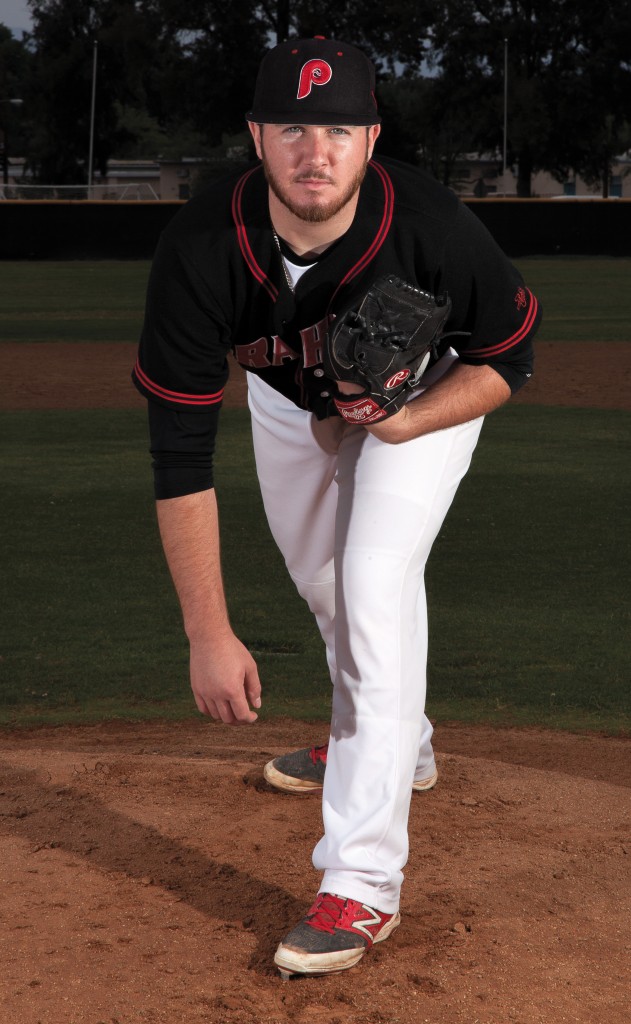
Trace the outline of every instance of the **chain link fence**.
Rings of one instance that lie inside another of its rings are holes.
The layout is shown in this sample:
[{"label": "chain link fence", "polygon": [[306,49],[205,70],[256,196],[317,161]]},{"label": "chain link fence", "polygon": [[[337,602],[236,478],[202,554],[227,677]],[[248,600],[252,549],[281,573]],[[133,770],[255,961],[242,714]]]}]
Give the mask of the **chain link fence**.
[{"label": "chain link fence", "polygon": [[77,201],[81,200],[100,201],[147,201],[156,200],[160,198],[151,185],[147,183],[127,183],[118,185],[30,185],[25,184],[11,185],[0,185],[0,200],[49,200]]}]

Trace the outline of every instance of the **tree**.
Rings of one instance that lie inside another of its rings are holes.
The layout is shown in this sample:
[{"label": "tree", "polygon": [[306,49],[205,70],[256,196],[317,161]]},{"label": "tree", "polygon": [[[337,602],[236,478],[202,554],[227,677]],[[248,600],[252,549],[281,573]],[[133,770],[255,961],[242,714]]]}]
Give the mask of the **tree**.
[{"label": "tree", "polygon": [[631,7],[624,5],[615,11],[608,7],[586,11],[581,24],[575,67],[562,69],[553,100],[553,130],[558,142],[553,149],[549,168],[561,181],[572,170],[582,176],[589,185],[601,185],[602,196],[608,197],[612,161],[631,146]]},{"label": "tree", "polygon": [[630,96],[627,59],[631,49],[629,4],[612,10],[595,7],[590,0],[445,0],[435,4],[430,59],[452,84],[460,79],[479,103],[482,116],[477,134],[478,146],[499,151],[503,143],[504,39],[508,49],[508,162],[518,164],[518,195],[530,196],[532,173],[539,168],[559,174],[570,165],[587,170],[592,165],[594,151],[602,152],[602,138],[607,116],[615,126],[627,121]]},{"label": "tree", "polygon": [[235,133],[243,129],[246,114],[252,99],[252,89],[261,56],[269,44],[267,40],[268,26],[259,8],[250,0],[191,0],[184,5],[178,0],[156,0],[156,7],[174,35],[178,55],[164,71],[161,81],[163,111],[160,119],[183,119],[202,135],[207,145],[214,147],[220,143],[223,135]]},{"label": "tree", "polygon": [[143,71],[152,64],[156,27],[133,0],[30,0],[34,23],[31,43],[34,49],[34,85],[31,101],[38,126],[33,142],[32,155],[36,177],[43,182],[61,183],[85,180],[88,161],[94,42],[98,43],[94,144],[95,166],[104,174],[110,154],[127,138],[118,113],[121,104],[144,105]]},{"label": "tree", "polygon": [[9,179],[10,159],[13,154],[22,156],[27,135],[27,106],[25,100],[29,87],[29,78],[31,70],[31,54],[23,41],[15,39],[8,28],[0,23],[0,160],[2,180],[6,185]]},{"label": "tree", "polygon": [[397,76],[382,82],[379,88],[380,111],[383,117],[382,133],[378,141],[379,152],[407,162],[420,165],[445,185],[457,189],[464,183],[460,178],[459,166],[464,156],[475,149],[479,130],[479,108],[464,82],[452,83],[444,76],[428,77]]},{"label": "tree", "polygon": [[293,0],[291,25],[296,35],[308,37],[320,34],[350,42],[364,50],[374,60],[379,73],[388,77],[396,76],[404,64],[412,76],[418,74],[426,57],[434,15],[434,4],[429,0],[344,0]]},{"label": "tree", "polygon": [[518,194],[530,195],[532,173],[544,168],[563,180],[573,168],[590,181],[602,180],[607,190],[611,161],[627,144],[631,115],[631,5],[601,10],[584,0],[280,0],[129,0],[30,0],[35,29],[26,44],[34,73],[23,98],[31,120],[29,159],[41,182],[85,181],[89,140],[93,42],[99,43],[95,128],[95,163],[102,172],[113,155],[203,155],[242,131],[261,55],[276,39],[324,34],[360,45],[375,60],[385,121],[380,150],[424,164],[441,180],[453,185],[459,158],[468,151],[496,153],[501,168],[504,112],[504,40],[508,49],[508,159],[518,170]]}]

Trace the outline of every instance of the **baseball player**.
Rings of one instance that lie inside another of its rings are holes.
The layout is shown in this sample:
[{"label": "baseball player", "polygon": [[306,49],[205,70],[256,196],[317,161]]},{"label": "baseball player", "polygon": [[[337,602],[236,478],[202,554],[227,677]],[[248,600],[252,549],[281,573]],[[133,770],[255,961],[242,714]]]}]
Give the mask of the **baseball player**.
[{"label": "baseball player", "polygon": [[[165,553],[180,600],[190,648],[191,683],[199,711],[227,724],[254,723],[262,692],[254,660],[232,631],[223,594],[212,459],[230,352],[247,372],[257,472],[269,525],[299,592],[308,603],[323,637],[333,685],[332,717],[328,745],[280,757],[266,767],[267,778],[282,788],[322,787],[323,833],[312,856],[322,878],[315,902],[278,947],[274,960],[283,974],[322,974],[347,969],[399,925],[399,900],[408,847],[407,822],[412,788],[430,788],[436,778],[431,726],[424,713],[427,627],[423,571],[434,540],[472,458],[484,416],[503,404],[532,374],[532,339],[539,321],[538,301],[480,223],[451,193],[417,169],[373,154],[380,130],[373,65],[362,52],[343,42],[320,38],[291,40],[272,49],[262,60],[251,110],[246,116],[260,163],[212,186],[189,202],[168,225],[158,246],[148,289],[146,316],[133,380],[148,402],[158,516]],[[330,338],[348,311],[356,310],[382,275],[393,275],[416,295],[449,297],[449,320],[400,407],[386,409],[379,395],[330,372]]]}]

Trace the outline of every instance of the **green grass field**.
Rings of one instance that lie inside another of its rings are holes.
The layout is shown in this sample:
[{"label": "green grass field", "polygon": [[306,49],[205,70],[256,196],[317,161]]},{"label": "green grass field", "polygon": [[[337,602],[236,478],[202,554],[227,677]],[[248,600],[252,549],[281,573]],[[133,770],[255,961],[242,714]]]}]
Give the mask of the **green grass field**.
[{"label": "green grass field", "polygon": [[[431,632],[428,713],[433,717],[628,733],[630,728],[628,567],[631,542],[628,458],[631,418],[628,413],[509,405],[488,419],[476,457],[437,543],[428,570]],[[194,713],[178,608],[163,560],[155,527],[144,414],[136,412],[1,412],[2,462],[2,648],[0,652],[0,725],[99,720],[110,717],[181,717]],[[319,641],[307,610],[295,594],[265,526],[253,470],[247,413],[225,410],[217,470],[228,596],[235,629],[257,656],[265,689],[264,714],[327,718],[329,686]],[[4,264],[0,320],[4,340],[82,340],[134,340],[140,320],[147,264]],[[628,261],[531,260],[521,266],[547,308],[549,339],[566,312],[584,310],[582,340],[629,340]],[[598,280],[616,281],[606,302],[604,335],[581,302],[587,291],[603,305]],[[38,284],[36,307],[25,301]]]},{"label": "green grass field", "polygon": [[[146,262],[86,261],[82,262],[3,262],[0,302],[0,339],[7,341],[134,341],[141,327],[145,287],[150,267]],[[539,336],[542,340],[612,340],[631,341],[631,259],[533,259],[516,261],[533,292],[538,295],[544,307],[545,321]]]},{"label": "green grass field", "polygon": [[60,262],[9,262],[2,262],[2,284],[0,294],[0,339],[4,341],[40,342],[45,341],[135,341],[138,337],[142,323],[144,296],[150,266],[146,261]]}]

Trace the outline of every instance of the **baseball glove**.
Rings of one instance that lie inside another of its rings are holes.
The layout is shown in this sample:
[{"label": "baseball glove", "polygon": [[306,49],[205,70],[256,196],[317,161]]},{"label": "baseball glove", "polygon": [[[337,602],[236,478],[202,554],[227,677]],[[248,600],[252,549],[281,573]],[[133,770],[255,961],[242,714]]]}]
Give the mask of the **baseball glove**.
[{"label": "baseball glove", "polygon": [[337,390],[334,402],[339,414],[348,422],[365,424],[377,422],[399,411],[423,375],[441,337],[451,309],[451,303],[447,295],[436,297],[390,274],[380,278],[373,283],[357,310],[349,311],[332,325],[324,352],[324,370],[332,380],[354,383],[362,387],[361,393],[346,395]]}]

